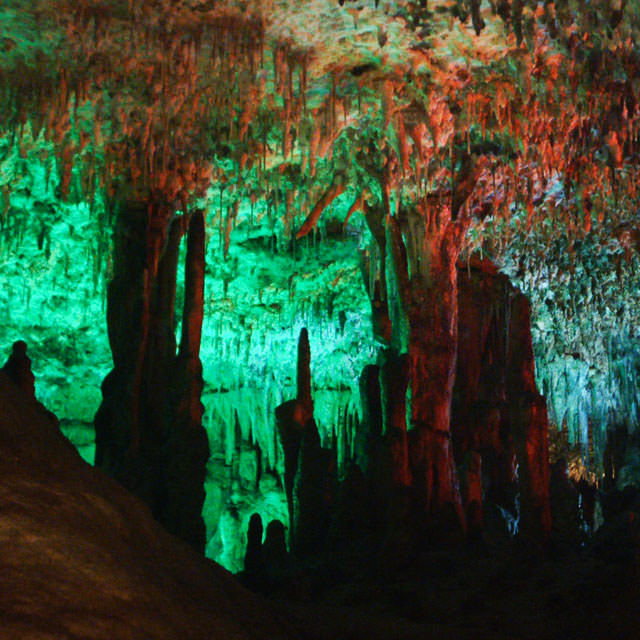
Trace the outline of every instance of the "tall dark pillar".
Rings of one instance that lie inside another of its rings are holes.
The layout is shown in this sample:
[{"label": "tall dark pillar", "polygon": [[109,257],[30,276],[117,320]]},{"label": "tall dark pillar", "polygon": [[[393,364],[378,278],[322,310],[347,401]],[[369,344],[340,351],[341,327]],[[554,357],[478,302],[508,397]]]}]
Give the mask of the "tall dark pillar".
[{"label": "tall dark pillar", "polygon": [[204,478],[208,453],[207,436],[201,424],[202,369],[199,358],[200,337],[203,311],[204,245],[204,222],[201,212],[193,213],[189,227],[182,337],[179,351],[176,356],[175,319],[175,296],[179,246],[184,230],[184,217],[172,218],[170,208],[152,203],[123,203],[118,210],[114,242],[114,273],[107,292],[107,325],[114,366],[103,382],[103,401],[95,417],[96,441],[96,464],[148,504],[156,518],[168,529],[202,551],[205,533],[200,511],[204,500]]}]

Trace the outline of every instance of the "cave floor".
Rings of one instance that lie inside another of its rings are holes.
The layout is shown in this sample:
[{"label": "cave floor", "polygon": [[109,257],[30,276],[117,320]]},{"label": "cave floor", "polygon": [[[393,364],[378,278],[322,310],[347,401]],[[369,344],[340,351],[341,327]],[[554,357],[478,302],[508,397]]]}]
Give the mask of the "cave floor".
[{"label": "cave floor", "polygon": [[270,598],[277,609],[294,617],[321,638],[395,638],[444,638],[461,639],[472,638],[533,640],[564,638],[640,638],[640,584],[638,578],[638,555],[630,549],[619,547],[606,550],[547,554],[538,557],[516,549],[453,549],[427,551],[408,563],[384,570],[379,563],[361,564],[359,570],[338,560],[300,567]]}]

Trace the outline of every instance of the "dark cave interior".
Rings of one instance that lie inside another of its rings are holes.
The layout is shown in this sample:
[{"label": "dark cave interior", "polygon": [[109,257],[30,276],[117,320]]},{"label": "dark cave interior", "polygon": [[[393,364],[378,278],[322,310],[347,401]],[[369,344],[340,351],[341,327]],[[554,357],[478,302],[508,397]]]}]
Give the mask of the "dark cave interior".
[{"label": "dark cave interior", "polygon": [[[5,558],[0,617],[8,638],[224,638],[633,637],[640,599],[640,222],[636,176],[640,175],[640,5],[624,0],[379,0],[28,0],[6,0],[0,8],[0,332],[3,464],[0,479],[0,555]],[[161,616],[155,613],[171,590],[182,592]],[[24,430],[33,452],[15,435]],[[70,596],[77,613],[64,614]]]}]

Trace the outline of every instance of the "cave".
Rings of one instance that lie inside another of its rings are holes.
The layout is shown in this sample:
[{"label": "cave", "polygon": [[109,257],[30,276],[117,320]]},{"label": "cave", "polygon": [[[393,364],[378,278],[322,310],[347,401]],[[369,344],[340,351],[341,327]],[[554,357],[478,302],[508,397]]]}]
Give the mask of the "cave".
[{"label": "cave", "polygon": [[633,637],[640,623],[640,200],[640,4],[623,0],[235,0],[4,0],[0,9],[0,613],[2,638],[559,638]]}]

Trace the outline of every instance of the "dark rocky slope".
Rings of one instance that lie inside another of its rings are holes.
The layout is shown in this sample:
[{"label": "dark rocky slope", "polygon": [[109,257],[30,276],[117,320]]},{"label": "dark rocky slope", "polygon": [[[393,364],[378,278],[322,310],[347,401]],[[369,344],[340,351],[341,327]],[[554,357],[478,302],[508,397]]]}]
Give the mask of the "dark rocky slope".
[{"label": "dark rocky slope", "polygon": [[305,635],[290,629],[255,596],[244,590],[226,570],[199,556],[159,527],[143,504],[97,470],[86,464],[61,434],[52,415],[16,387],[0,371],[0,637],[6,640],[32,638],[44,639],[125,640],[222,638],[226,639],[301,638]]}]

